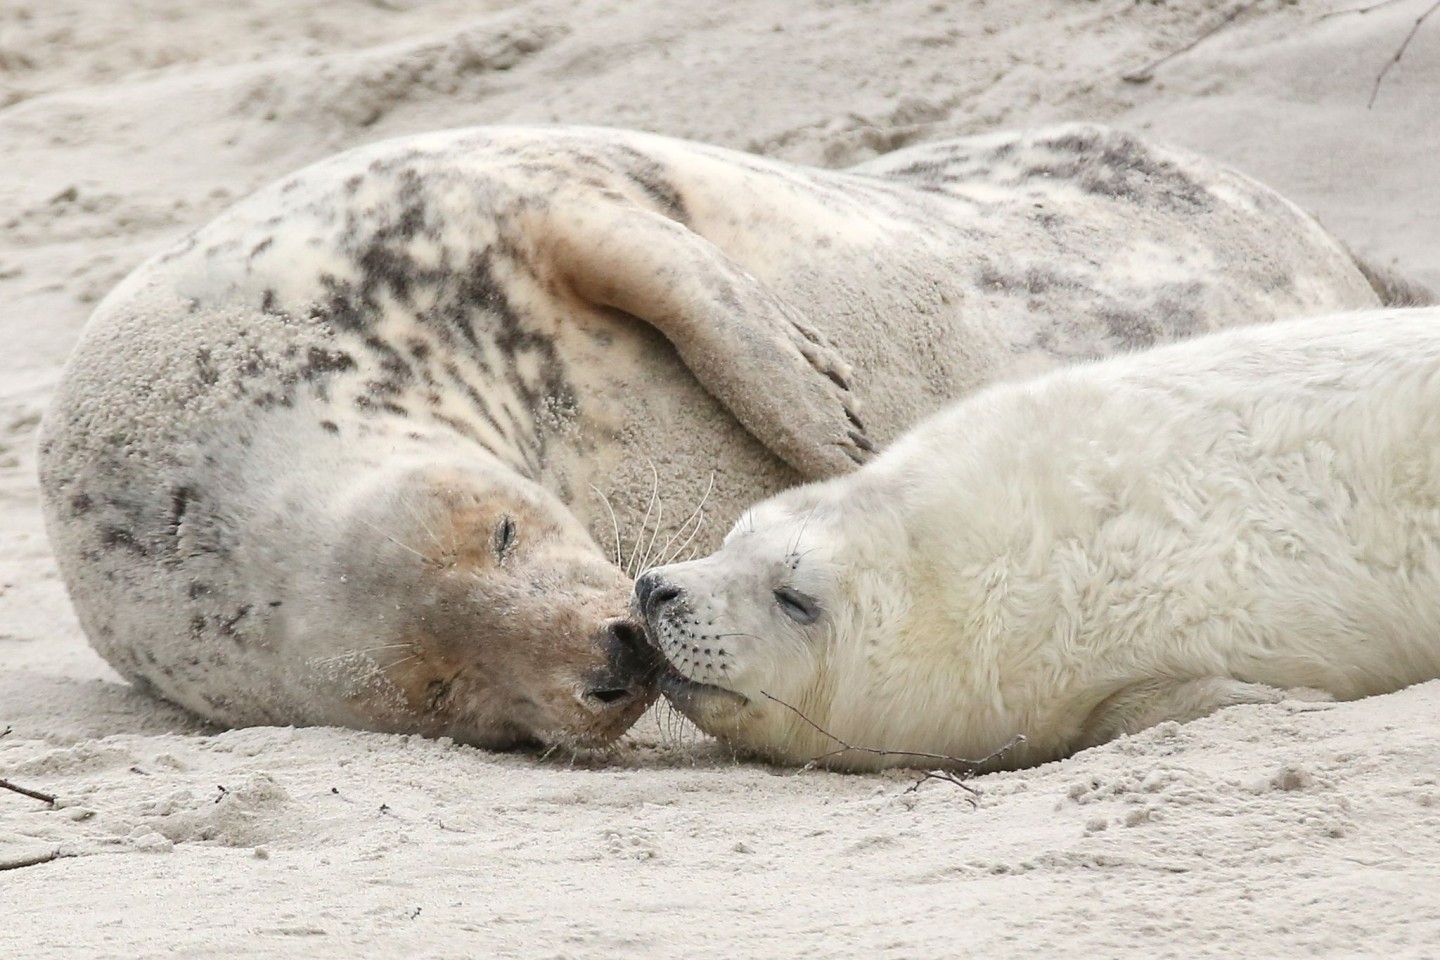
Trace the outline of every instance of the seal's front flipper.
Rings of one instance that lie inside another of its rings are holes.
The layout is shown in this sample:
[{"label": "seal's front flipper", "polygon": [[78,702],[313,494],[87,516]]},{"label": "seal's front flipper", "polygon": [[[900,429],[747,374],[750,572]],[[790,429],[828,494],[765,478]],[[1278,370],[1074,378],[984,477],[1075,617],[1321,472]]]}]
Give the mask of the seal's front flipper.
[{"label": "seal's front flipper", "polygon": [[[618,309],[654,326],[671,342],[694,375],[756,438],[808,479],[819,479],[851,471],[874,451],[858,416],[858,402],[850,387],[851,368],[819,332],[810,327],[797,310],[779,298],[709,241],[670,219],[640,207],[596,201],[591,196],[586,203],[557,205],[527,226],[538,233],[539,252],[581,297],[592,303]],[[562,223],[553,210],[564,209],[567,215]]]},{"label": "seal's front flipper", "polygon": [[1276,703],[1286,699],[1327,700],[1332,698],[1326,692],[1305,688],[1288,690],[1221,677],[1205,677],[1191,680],[1158,679],[1139,682],[1123,688],[1100,703],[1087,718],[1077,749],[1098,745],[1122,735],[1136,732],[1165,721],[1185,722],[1206,716],[1224,707],[1243,704]]}]

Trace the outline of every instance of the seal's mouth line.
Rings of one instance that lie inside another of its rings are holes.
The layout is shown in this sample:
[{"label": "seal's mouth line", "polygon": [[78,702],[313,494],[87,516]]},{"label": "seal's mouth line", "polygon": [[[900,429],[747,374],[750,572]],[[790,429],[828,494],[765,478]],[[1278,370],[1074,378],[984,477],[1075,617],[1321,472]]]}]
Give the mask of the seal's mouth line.
[{"label": "seal's mouth line", "polygon": [[733,690],[716,685],[693,680],[685,676],[659,653],[662,664],[656,681],[660,691],[672,704],[679,705],[692,703],[699,699],[714,700],[718,698],[728,699],[739,706],[749,703],[749,698]]},{"label": "seal's mouth line", "polygon": [[693,680],[686,677],[670,664],[666,662],[658,678],[658,682],[664,692],[669,695],[667,687],[682,690],[691,695],[701,693],[708,694],[712,693],[747,699],[735,691],[716,685]]}]

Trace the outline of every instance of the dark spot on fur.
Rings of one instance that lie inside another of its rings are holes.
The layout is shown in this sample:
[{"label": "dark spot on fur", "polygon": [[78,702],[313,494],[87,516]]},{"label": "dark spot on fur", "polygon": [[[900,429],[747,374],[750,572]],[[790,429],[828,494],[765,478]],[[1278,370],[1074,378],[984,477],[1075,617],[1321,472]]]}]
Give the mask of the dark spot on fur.
[{"label": "dark spot on fur", "polygon": [[193,600],[209,595],[213,589],[211,585],[202,581],[197,580],[190,583],[187,588],[187,596]]},{"label": "dark spot on fur", "polygon": [[196,496],[194,489],[188,486],[180,486],[171,491],[171,513],[169,521],[169,528],[172,536],[178,535],[186,513]]},{"label": "dark spot on fur", "polygon": [[1104,323],[1108,336],[1126,349],[1140,349],[1152,346],[1156,342],[1157,330],[1154,320],[1141,311],[1113,306],[1096,311],[1098,318]]},{"label": "dark spot on fur", "polygon": [[352,286],[341,281],[332,274],[326,273],[319,278],[329,297],[326,305],[313,309],[312,318],[318,321],[328,321],[343,330],[351,332],[360,331],[368,325],[369,315],[361,309]]},{"label": "dark spot on fur", "polygon": [[441,423],[485,449],[493,455],[495,451],[490,445],[484,441],[477,431],[469,424],[456,418],[440,413],[432,413],[433,419]]},{"label": "dark spot on fur", "polygon": [[408,417],[408,410],[388,400],[378,400],[368,395],[361,395],[354,398],[354,404],[356,408],[366,412],[381,412],[403,417]]},{"label": "dark spot on fur", "polygon": [[160,262],[167,263],[179,258],[190,252],[197,246],[198,242],[197,238],[193,232],[187,236],[175,247],[161,256]]},{"label": "dark spot on fur", "polygon": [[246,352],[237,369],[240,376],[245,379],[254,379],[265,374],[270,365],[268,359],[262,351],[252,346]]},{"label": "dark spot on fur", "polygon": [[207,624],[207,617],[197,614],[192,616],[190,623],[191,636],[197,639],[203,637]]},{"label": "dark spot on fur", "polygon": [[251,250],[249,254],[249,259],[253,259],[257,256],[262,253],[273,245],[273,238],[268,237],[255,245]]},{"label": "dark spot on fur", "polygon": [[690,215],[682,197],[668,178],[666,169],[654,159],[626,146],[615,146],[614,151],[620,156],[621,172],[661,207],[669,217],[681,223],[688,223]]},{"label": "dark spot on fur", "polygon": [[252,612],[253,606],[248,604],[239,608],[233,616],[220,622],[218,629],[219,633],[223,635],[239,641],[240,637],[236,628],[239,622]]},{"label": "dark spot on fur", "polygon": [[87,513],[93,508],[93,500],[89,495],[81,493],[72,497],[70,501],[70,506],[72,511],[72,515],[78,517]]},{"label": "dark spot on fur", "polygon": [[438,712],[444,700],[449,693],[451,684],[447,681],[440,679],[434,679],[427,684],[426,699],[426,711],[432,714]]},{"label": "dark spot on fur", "polygon": [[1076,289],[1079,285],[1076,281],[1052,268],[1032,265],[1017,273],[1004,273],[991,262],[985,260],[975,274],[977,284],[984,290],[1019,295],[1038,296],[1055,289]]},{"label": "dark spot on fur", "polygon": [[100,542],[105,548],[110,549],[120,548],[142,557],[148,557],[150,553],[149,549],[139,541],[131,530],[112,525],[104,525],[100,531]]},{"label": "dark spot on fur", "polygon": [[211,350],[207,348],[201,348],[197,350],[195,359],[197,371],[197,376],[201,384],[208,386],[212,386],[218,382],[220,378],[219,370],[214,361]]},{"label": "dark spot on fur", "polygon": [[324,420],[320,422],[320,426],[326,431],[333,434],[338,434],[340,431],[338,425],[332,421],[328,420]]},{"label": "dark spot on fur", "polygon": [[1025,171],[1025,179],[1040,177],[1072,182],[1087,193],[1139,204],[1153,204],[1193,210],[1208,209],[1214,201],[1207,188],[1172,163],[1158,158],[1139,139],[1120,131],[1084,130],[1037,142],[1036,146],[1053,150],[1059,155],[1050,161],[1037,164]]},{"label": "dark spot on fur", "polygon": [[338,373],[354,369],[357,365],[352,355],[343,351],[327,349],[313,346],[308,350],[305,362],[300,366],[297,372],[302,380],[309,382]]}]

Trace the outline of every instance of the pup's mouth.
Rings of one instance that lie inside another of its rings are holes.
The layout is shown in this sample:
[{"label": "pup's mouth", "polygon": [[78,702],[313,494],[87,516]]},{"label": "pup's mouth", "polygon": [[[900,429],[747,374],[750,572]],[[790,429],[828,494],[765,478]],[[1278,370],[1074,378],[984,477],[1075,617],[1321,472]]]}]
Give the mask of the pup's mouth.
[{"label": "pup's mouth", "polygon": [[660,692],[675,706],[685,712],[688,705],[704,701],[709,709],[722,702],[727,702],[737,708],[748,703],[749,699],[735,691],[715,685],[692,680],[682,674],[660,654],[661,662],[657,682]]},{"label": "pup's mouth", "polygon": [[735,714],[750,703],[749,699],[740,693],[716,685],[693,680],[685,676],[668,660],[652,632],[649,623],[645,621],[645,637],[652,649],[656,666],[656,685],[663,696],[683,715],[707,732],[713,732],[712,727]]}]

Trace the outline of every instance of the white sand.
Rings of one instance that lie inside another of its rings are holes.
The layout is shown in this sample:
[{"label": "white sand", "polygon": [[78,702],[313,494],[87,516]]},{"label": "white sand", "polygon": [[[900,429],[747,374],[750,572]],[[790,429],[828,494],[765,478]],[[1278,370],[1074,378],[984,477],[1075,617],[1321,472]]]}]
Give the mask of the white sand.
[{"label": "white sand", "polygon": [[1309,208],[1357,250],[1440,288],[1440,14],[1422,29],[1367,111],[1374,79],[1430,0],[1397,0],[1368,14],[1319,18],[1342,3],[1269,0],[1136,86],[1119,77],[1197,36],[1241,2],[740,0],[707,5],[641,0],[225,0],[5,0],[0,10],[0,722],[0,776],[62,796],[60,809],[0,790],[0,957],[654,957],[1440,956],[1440,682],[1353,704],[1238,708],[1184,727],[1166,726],[1034,771],[981,778],[978,809],[952,784],[777,770],[734,762],[692,732],[676,738],[650,718],[603,764],[495,756],[443,743],[325,729],[209,731],[177,711],[133,693],[90,651],[73,619],[43,537],[34,478],[34,431],[65,355],[95,300],[137,262],[263,182],[337,149],[405,132],[475,123],[553,121],[629,125],[818,164],[842,165],[917,140],[1054,119],[1095,118],[1143,130],[1234,163]]}]

